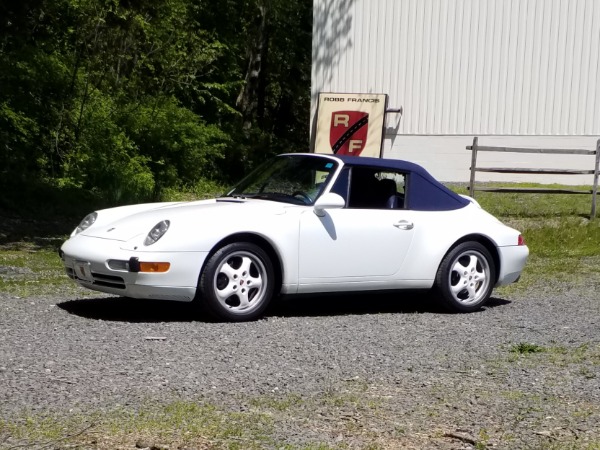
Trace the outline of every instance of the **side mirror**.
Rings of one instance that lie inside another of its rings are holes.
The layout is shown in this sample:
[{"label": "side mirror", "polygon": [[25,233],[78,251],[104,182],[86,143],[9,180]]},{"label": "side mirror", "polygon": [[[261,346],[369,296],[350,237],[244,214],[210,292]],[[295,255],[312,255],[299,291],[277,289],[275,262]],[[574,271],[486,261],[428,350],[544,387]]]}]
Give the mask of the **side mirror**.
[{"label": "side mirror", "polygon": [[314,204],[314,211],[317,216],[322,217],[325,215],[325,209],[340,209],[345,207],[345,201],[340,195],[333,193],[329,192],[319,197]]}]

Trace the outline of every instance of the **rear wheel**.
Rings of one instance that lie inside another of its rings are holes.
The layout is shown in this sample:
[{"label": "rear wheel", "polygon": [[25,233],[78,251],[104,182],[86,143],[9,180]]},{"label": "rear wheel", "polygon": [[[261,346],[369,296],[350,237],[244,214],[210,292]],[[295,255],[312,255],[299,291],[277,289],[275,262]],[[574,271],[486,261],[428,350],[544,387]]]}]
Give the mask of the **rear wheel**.
[{"label": "rear wheel", "polygon": [[239,242],[226,245],[215,252],[207,262],[199,282],[200,300],[207,311],[217,319],[231,321],[246,321],[255,320],[261,317],[271,300],[273,295],[275,278],[272,262],[264,250],[255,244],[244,242]]},{"label": "rear wheel", "polygon": [[452,249],[443,259],[436,276],[435,287],[444,306],[453,311],[464,312],[470,312],[478,310],[488,301],[493,288],[495,277],[495,270],[494,261],[489,251],[481,244],[477,242],[465,242]]}]

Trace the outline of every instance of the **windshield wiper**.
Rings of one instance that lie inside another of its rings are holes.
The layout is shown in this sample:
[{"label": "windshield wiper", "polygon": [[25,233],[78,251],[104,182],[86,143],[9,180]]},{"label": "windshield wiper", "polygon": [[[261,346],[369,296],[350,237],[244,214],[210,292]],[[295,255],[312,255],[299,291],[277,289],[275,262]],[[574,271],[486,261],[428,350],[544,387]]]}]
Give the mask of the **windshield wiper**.
[{"label": "windshield wiper", "polygon": [[284,193],[270,192],[257,193],[259,194],[248,195],[248,198],[253,199],[271,200],[272,201],[287,203],[298,205],[305,205],[305,203],[297,198],[289,194]]},{"label": "windshield wiper", "polygon": [[224,195],[226,196],[221,196],[217,198],[217,201],[235,201],[246,200],[247,198],[246,196],[242,195]]}]

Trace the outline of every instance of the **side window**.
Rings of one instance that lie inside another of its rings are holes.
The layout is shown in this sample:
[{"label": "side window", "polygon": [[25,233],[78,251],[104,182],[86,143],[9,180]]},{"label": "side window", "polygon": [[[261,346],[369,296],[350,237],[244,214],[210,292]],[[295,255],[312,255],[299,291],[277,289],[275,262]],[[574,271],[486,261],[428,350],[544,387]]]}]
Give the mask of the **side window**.
[{"label": "side window", "polygon": [[386,170],[382,170],[373,168],[355,167],[351,171],[348,207],[352,208],[373,209],[403,209],[405,205],[405,187],[406,175],[402,173]]},{"label": "side window", "polygon": [[406,174],[398,172],[380,172],[379,177],[380,183],[387,185],[387,189],[384,189],[384,195],[390,195],[387,199],[386,206],[391,209],[404,209],[406,206],[405,201],[406,179]]}]

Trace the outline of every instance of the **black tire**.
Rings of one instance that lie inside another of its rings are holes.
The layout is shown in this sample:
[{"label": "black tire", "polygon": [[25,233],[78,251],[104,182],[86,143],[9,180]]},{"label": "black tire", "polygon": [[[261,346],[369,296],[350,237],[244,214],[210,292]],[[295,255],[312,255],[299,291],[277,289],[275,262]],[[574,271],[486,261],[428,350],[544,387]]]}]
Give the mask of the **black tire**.
[{"label": "black tire", "polygon": [[256,320],[262,316],[272,299],[275,285],[275,279],[272,261],[264,250],[255,244],[244,242],[236,242],[224,246],[216,251],[208,260],[200,277],[198,288],[200,294],[198,300],[206,311],[216,319],[235,322]]},{"label": "black tire", "polygon": [[450,250],[441,263],[436,274],[435,289],[443,305],[448,309],[455,312],[471,312],[479,310],[489,299],[495,283],[495,264],[490,252],[481,244],[477,242],[464,242]]}]

